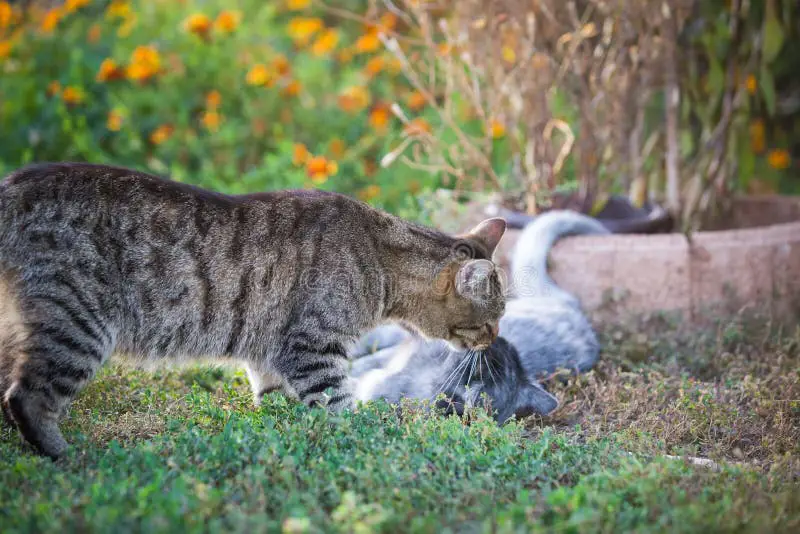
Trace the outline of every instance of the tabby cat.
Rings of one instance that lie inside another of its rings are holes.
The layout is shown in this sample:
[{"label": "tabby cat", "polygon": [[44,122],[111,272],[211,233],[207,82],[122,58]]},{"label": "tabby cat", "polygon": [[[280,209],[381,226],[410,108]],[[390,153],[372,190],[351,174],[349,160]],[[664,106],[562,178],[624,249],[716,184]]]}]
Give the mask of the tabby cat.
[{"label": "tabby cat", "polygon": [[547,256],[554,243],[564,236],[587,234],[607,234],[608,230],[595,219],[571,211],[557,210],[535,217],[520,235],[512,257],[513,280],[516,296],[507,302],[506,311],[501,319],[499,337],[483,352],[456,350],[443,341],[419,339],[398,325],[382,325],[361,337],[349,352],[355,359],[351,372],[355,382],[356,398],[363,401],[378,399],[397,402],[403,397],[432,400],[440,394],[445,394],[447,411],[462,413],[465,407],[482,404],[481,397],[484,393],[495,418],[502,423],[513,415],[519,418],[533,413],[547,415],[558,407],[557,399],[538,383],[543,377],[564,368],[580,372],[590,369],[598,359],[600,347],[593,329],[576,298],[557,286],[547,274]]},{"label": "tabby cat", "polygon": [[485,348],[494,340],[505,304],[501,279],[491,256],[506,227],[502,219],[487,219],[468,234],[456,238],[405,221],[338,194],[316,191],[291,191],[228,196],[127,169],[92,164],[60,163],[35,165],[12,173],[0,185],[0,398],[5,415],[39,452],[57,459],[68,447],[57,425],[71,401],[115,350],[139,361],[209,358],[245,363],[257,404],[265,391],[278,388],[303,402],[339,410],[354,405],[345,348],[365,331],[387,320],[398,321],[422,334],[468,348]]}]

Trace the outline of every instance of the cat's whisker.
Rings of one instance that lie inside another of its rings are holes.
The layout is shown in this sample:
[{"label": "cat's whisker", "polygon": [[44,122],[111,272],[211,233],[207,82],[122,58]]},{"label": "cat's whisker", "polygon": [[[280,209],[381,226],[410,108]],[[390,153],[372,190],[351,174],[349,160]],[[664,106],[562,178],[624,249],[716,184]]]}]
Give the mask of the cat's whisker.
[{"label": "cat's whisker", "polygon": [[451,382],[455,380],[457,376],[463,375],[462,367],[464,371],[469,360],[465,357],[454,369],[448,376],[445,380],[433,395],[430,400],[433,401],[435,397],[446,390],[449,386]]},{"label": "cat's whisker", "polygon": [[488,370],[493,384],[497,384],[497,380],[493,371],[492,366],[491,358],[486,354],[484,353],[484,357],[486,362],[487,370]]}]

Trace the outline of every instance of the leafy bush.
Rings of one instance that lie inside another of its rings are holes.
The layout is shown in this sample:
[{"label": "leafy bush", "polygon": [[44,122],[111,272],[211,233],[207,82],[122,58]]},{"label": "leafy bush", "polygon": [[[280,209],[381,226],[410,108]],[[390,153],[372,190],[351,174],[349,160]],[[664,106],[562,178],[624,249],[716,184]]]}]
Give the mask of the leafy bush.
[{"label": "leafy bush", "polygon": [[[0,0],[0,130],[0,172],[34,161],[77,160],[112,163],[170,175],[176,179],[231,193],[281,188],[320,187],[348,193],[401,213],[417,214],[413,194],[439,186],[438,177],[403,167],[381,168],[378,161],[402,135],[402,127],[389,112],[390,100],[411,93],[393,61],[385,54],[376,36],[379,28],[396,26],[397,18],[386,14],[374,23],[337,17],[307,0],[272,2],[249,0],[237,3],[235,9],[222,0],[175,2],[68,0],[62,5],[40,2],[25,10]],[[338,3],[347,11],[364,12],[367,2],[352,0]]]}]

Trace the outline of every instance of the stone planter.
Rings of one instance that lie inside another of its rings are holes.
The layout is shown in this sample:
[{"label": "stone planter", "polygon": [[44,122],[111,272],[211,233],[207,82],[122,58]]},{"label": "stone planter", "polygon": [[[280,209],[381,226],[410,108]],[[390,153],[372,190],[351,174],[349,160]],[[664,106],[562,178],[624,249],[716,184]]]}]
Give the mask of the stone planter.
[{"label": "stone planter", "polygon": [[[725,222],[733,229],[693,233],[691,242],[682,234],[587,236],[565,238],[555,246],[550,256],[552,277],[564,288],[577,296],[589,314],[599,323],[623,323],[661,313],[674,314],[686,325],[704,325],[707,319],[722,320],[744,313],[761,315],[780,322],[797,324],[800,319],[800,198],[773,196],[735,198],[731,219]],[[519,231],[509,229],[497,252],[497,261],[506,268]],[[468,218],[481,218],[479,213]]]}]

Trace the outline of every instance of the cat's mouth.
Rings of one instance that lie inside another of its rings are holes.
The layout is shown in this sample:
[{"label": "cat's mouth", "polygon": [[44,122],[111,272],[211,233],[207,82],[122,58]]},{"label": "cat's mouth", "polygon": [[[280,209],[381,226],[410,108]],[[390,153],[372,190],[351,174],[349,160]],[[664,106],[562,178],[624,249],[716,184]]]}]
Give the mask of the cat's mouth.
[{"label": "cat's mouth", "polygon": [[450,345],[456,348],[456,350],[465,350],[484,351],[492,344],[497,337],[499,328],[497,323],[487,323],[478,327],[470,328],[456,328],[451,331],[451,336],[449,341]]}]

